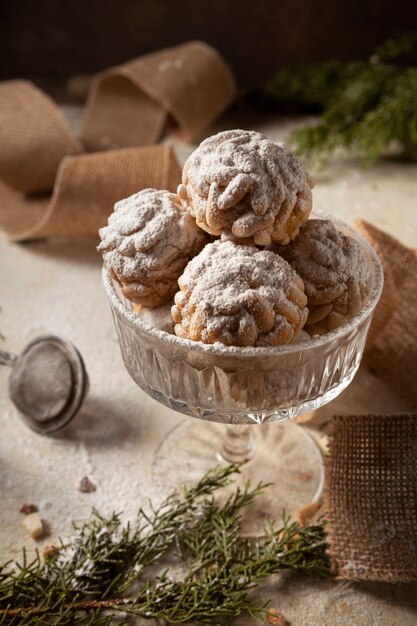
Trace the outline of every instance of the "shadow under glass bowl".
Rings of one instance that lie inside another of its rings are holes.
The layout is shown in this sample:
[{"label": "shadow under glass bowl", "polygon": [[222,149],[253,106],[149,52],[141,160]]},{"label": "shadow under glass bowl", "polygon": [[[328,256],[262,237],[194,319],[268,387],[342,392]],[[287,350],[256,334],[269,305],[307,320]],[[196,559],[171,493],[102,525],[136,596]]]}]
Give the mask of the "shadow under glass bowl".
[{"label": "shadow under glass bowl", "polygon": [[350,383],[359,367],[373,313],[382,291],[383,273],[378,257],[370,245],[353,229],[341,222],[332,220],[340,230],[356,239],[363,249],[372,274],[372,285],[365,306],[349,322],[335,330],[307,341],[268,348],[247,348],[229,347],[219,344],[209,345],[180,338],[150,326],[138,318],[132,310],[132,303],[123,297],[118,286],[103,268],[103,281],[111,306],[124,362],[129,373],[138,386],[154,399],[179,412],[201,419],[233,424],[256,424],[291,418],[324,405],[339,395]]}]

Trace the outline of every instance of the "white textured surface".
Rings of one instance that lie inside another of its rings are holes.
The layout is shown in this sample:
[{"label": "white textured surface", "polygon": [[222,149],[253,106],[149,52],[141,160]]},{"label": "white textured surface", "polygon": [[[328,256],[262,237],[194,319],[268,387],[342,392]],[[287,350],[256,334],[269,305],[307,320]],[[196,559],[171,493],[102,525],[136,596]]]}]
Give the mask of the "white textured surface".
[{"label": "white textured surface", "polygon": [[[0,560],[18,556],[23,544],[32,549],[36,543],[26,537],[19,508],[25,502],[37,503],[42,518],[48,523],[50,538],[69,535],[71,519],[78,520],[88,517],[93,505],[104,512],[123,509],[129,518],[149,496],[159,499],[152,482],[151,467],[155,452],[167,431],[184,418],[150,399],[133,384],[123,366],[109,309],[101,283],[101,260],[95,249],[96,241],[46,241],[20,245],[8,243],[0,236],[0,329],[6,338],[0,347],[18,352],[29,339],[45,331],[66,334],[77,345],[85,359],[90,378],[90,392],[84,408],[65,434],[54,439],[33,434],[19,419],[7,395],[8,368],[0,367]],[[335,626],[348,624],[354,626],[411,626],[417,623],[417,586],[353,585],[283,576],[272,581],[264,596],[274,595],[272,605],[284,613],[293,626]],[[314,201],[316,207],[351,223],[357,217],[366,218],[411,245],[417,245],[417,165],[383,160],[365,172],[348,162],[340,162],[315,177]],[[313,423],[324,422],[332,412],[387,411],[401,409],[396,399],[363,367],[356,379],[340,398],[320,411]],[[210,130],[210,134],[226,127],[256,128],[277,141],[285,139],[292,121],[266,122],[250,119],[235,119]],[[94,493],[80,493],[76,486],[86,474],[98,488]],[[182,162],[194,147],[177,142],[177,149]]]}]

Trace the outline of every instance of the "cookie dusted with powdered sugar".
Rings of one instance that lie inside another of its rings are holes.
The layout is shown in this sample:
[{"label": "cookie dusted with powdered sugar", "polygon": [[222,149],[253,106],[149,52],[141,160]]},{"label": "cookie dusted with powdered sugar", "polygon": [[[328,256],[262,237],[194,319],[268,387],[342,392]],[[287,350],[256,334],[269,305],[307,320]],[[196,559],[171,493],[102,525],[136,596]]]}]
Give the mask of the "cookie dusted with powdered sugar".
[{"label": "cookie dusted with powdered sugar", "polygon": [[308,315],[303,282],[286,261],[271,251],[261,251],[254,246],[238,245],[230,241],[226,242],[217,241],[208,245],[188,264],[178,282],[180,290],[175,296],[175,304],[172,309],[176,336],[210,344],[218,342],[230,346],[274,346],[291,342],[297,339]]},{"label": "cookie dusted with powdered sugar", "polygon": [[108,221],[108,225],[100,230],[101,244],[97,247],[103,256],[105,265],[113,278],[120,284],[125,297],[134,302],[146,306],[156,306],[167,302],[178,289],[177,281],[188,261],[200,251],[207,241],[206,234],[198,228],[191,216],[182,206],[177,195],[164,190],[145,189],[117,203]]},{"label": "cookie dusted with powdered sugar", "polygon": [[371,280],[371,274],[368,261],[363,250],[356,240],[351,237],[343,235],[329,220],[311,219],[302,226],[296,239],[289,246],[277,246],[273,249],[289,262],[303,280],[308,301],[309,314],[305,329],[311,334],[321,334],[339,327],[361,310],[368,296]]},{"label": "cookie dusted with powdered sugar", "polygon": [[183,169],[182,182],[177,191],[183,203],[195,218],[198,225],[209,233],[240,243],[266,245],[272,242],[286,244],[296,236],[301,225],[307,220],[312,208],[312,180],[298,159],[282,145],[274,143],[258,132],[241,130],[232,130],[219,133],[203,141],[188,159]]}]

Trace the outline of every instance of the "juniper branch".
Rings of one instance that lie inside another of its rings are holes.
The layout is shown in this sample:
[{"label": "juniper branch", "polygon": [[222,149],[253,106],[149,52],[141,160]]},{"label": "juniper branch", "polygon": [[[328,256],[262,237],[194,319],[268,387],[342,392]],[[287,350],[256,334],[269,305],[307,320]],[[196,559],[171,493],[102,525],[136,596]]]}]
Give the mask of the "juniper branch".
[{"label": "juniper branch", "polygon": [[[94,518],[79,528],[73,542],[62,548],[57,557],[44,563],[38,556],[30,563],[24,553],[21,564],[7,564],[0,569],[0,624],[29,626],[43,624],[67,625],[74,624],[97,626],[112,624],[118,614],[126,624],[130,616],[164,619],[170,623],[185,623],[193,620],[218,625],[223,618],[238,616],[245,610],[255,615],[264,610],[266,604],[254,604],[247,592],[267,577],[285,568],[327,576],[330,572],[326,554],[323,523],[303,528],[285,518],[280,529],[270,525],[264,537],[255,542],[242,536],[242,510],[268,486],[261,483],[252,488],[248,484],[242,489],[238,488],[221,504],[213,498],[214,491],[229,483],[231,475],[239,471],[239,465],[210,471],[195,487],[174,494],[150,514],[139,511],[137,524],[122,529],[118,514],[106,519],[95,513]],[[167,569],[155,579],[142,576],[146,565],[158,563],[165,552],[175,546],[188,571],[183,580],[176,580]]]},{"label": "juniper branch", "polygon": [[[289,142],[301,156],[324,166],[337,148],[342,148],[365,165],[369,165],[394,141],[398,142],[411,158],[417,158],[417,114],[415,106],[417,91],[417,67],[414,66],[417,58],[417,33],[408,33],[402,37],[389,40],[377,49],[368,61],[343,63],[336,61],[314,64],[303,63],[282,68],[265,88],[268,95],[278,102],[288,102],[317,105],[324,111],[317,125],[303,127],[294,132]],[[393,62],[405,56],[411,61],[411,66],[398,65]]]}]

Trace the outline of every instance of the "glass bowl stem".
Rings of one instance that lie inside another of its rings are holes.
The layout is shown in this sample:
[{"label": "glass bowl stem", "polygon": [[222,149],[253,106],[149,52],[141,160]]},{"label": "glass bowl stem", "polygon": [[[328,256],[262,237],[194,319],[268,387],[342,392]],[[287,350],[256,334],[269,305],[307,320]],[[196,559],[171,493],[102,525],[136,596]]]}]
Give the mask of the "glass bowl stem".
[{"label": "glass bowl stem", "polygon": [[226,433],[220,449],[217,456],[220,461],[224,461],[230,463],[238,463],[249,460],[254,456],[256,448],[253,435],[251,430],[251,426],[228,424],[226,427]]}]

